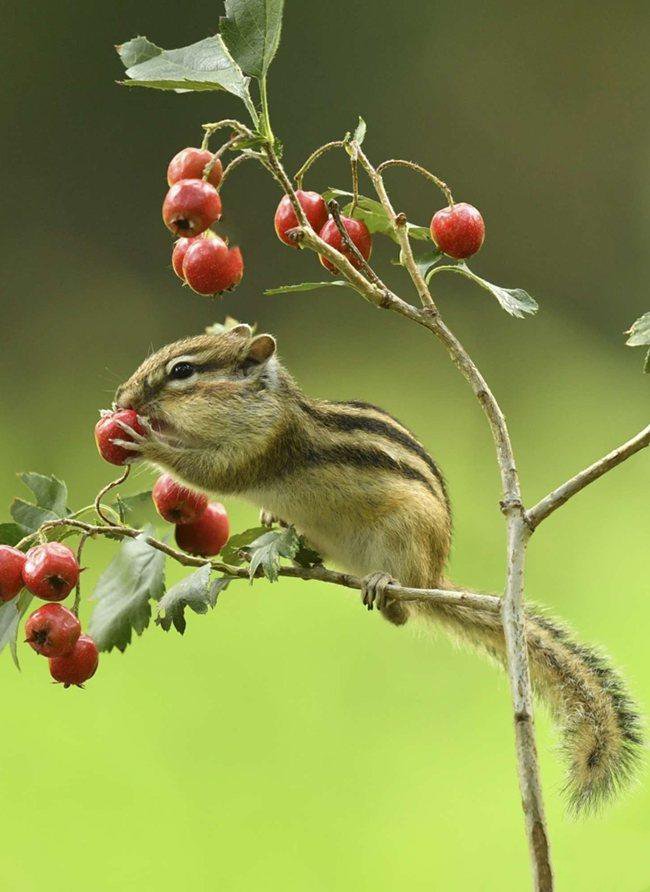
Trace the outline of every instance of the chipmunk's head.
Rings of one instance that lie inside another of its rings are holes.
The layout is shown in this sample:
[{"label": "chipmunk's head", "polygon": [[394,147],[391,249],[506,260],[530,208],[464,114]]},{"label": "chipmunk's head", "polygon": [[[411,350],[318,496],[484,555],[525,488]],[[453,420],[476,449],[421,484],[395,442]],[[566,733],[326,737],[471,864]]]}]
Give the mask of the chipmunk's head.
[{"label": "chipmunk's head", "polygon": [[116,408],[131,408],[149,419],[154,427],[180,447],[199,448],[223,439],[225,445],[233,439],[253,438],[260,428],[272,424],[277,405],[274,395],[279,383],[279,365],[275,355],[276,341],[270,334],[254,336],[250,326],[241,324],[220,334],[206,334],[182,340],[163,347],[144,361],[131,377],[117,389],[115,398]]}]

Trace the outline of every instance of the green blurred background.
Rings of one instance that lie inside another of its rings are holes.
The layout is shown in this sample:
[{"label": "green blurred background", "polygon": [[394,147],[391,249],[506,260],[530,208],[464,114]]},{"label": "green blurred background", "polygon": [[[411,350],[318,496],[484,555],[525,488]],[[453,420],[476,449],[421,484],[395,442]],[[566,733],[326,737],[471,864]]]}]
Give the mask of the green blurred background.
[{"label": "green blurred background", "polygon": [[[231,587],[212,614],[190,617],[185,638],[153,627],[126,652],[102,656],[101,669],[84,693],[51,687],[45,663],[24,651],[20,677],[6,653],[0,661],[5,720],[0,742],[0,888],[15,890],[258,890],[520,890],[529,887],[507,686],[496,670],[437,636],[389,627],[344,590],[284,581]],[[246,276],[240,289],[217,304],[182,289],[169,268],[170,241],[159,220],[166,163],[180,147],[198,143],[201,122],[241,112],[234,99],[219,94],[188,96],[119,89],[120,66],[111,46],[141,32],[163,46],[185,45],[214,30],[222,5],[208,2],[41,3],[4,7],[3,90],[3,280],[0,496],[6,504],[20,489],[14,472],[30,468],[65,478],[78,507],[113,475],[96,455],[91,433],[98,411],[151,347],[197,331],[228,313],[275,332],[290,368],[311,394],[375,401],[398,415],[422,437],[447,473],[457,529],[450,575],[459,582],[498,592],[503,582],[504,530],[497,508],[499,482],[486,425],[466,386],[432,337],[340,290],[265,299],[263,287],[323,277],[312,256],[283,248],[271,230],[277,189],[260,170],[244,166],[224,189],[224,227],[245,252]],[[368,123],[367,151],[373,159],[411,157],[432,168],[485,214],[488,236],[474,269],[499,284],[525,287],[541,301],[539,317],[522,321],[506,316],[486,294],[455,277],[438,283],[441,309],[485,372],[508,415],[528,502],[647,424],[649,379],[641,375],[642,353],[624,347],[622,331],[648,307],[650,219],[648,54],[650,11],[647,3],[402,2],[289,2],[283,44],[271,78],[272,114],[292,171],[315,145],[339,136],[363,114]],[[642,454],[582,494],[543,527],[530,548],[528,591],[614,655],[642,703],[650,704],[647,457]],[[649,886],[650,788],[647,780],[601,817],[573,824],[564,817],[555,736],[541,711],[537,725],[559,890],[641,892]],[[423,223],[442,202],[425,184],[398,170],[389,175],[396,205]],[[307,184],[347,186],[345,161],[328,157]],[[86,596],[114,546],[89,547]],[[375,252],[394,287],[409,295],[405,275],[388,265],[390,244]],[[255,510],[227,499],[235,530],[252,524]],[[152,475],[140,471],[130,490],[148,485]]]}]

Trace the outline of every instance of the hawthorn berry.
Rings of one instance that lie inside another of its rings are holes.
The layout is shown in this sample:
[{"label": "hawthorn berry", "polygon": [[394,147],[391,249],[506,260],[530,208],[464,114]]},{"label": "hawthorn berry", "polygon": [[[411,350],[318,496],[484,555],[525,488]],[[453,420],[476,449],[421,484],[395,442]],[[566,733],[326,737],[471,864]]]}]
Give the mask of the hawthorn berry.
[{"label": "hawthorn berry", "polygon": [[226,510],[222,504],[215,502],[208,504],[207,508],[196,521],[175,526],[175,539],[180,548],[192,555],[204,557],[210,557],[219,553],[229,539],[229,522]]},{"label": "hawthorn berry", "polygon": [[[296,196],[312,228],[318,233],[323,227],[328,219],[328,210],[325,202],[320,194],[312,191],[296,190]],[[298,248],[297,243],[292,241],[287,234],[288,230],[295,228],[299,223],[289,197],[285,195],[279,203],[274,216],[274,226],[279,239],[286,244]]]},{"label": "hawthorn berry", "polygon": [[182,270],[185,280],[194,291],[203,295],[212,295],[231,289],[242,280],[244,266],[241,252],[238,247],[230,248],[218,235],[205,239],[197,239],[187,248],[183,262]]},{"label": "hawthorn berry", "polygon": [[459,203],[440,210],[434,214],[430,225],[430,229],[433,240],[437,246],[442,252],[455,259],[466,259],[478,252],[483,243],[485,235],[485,224],[479,211],[472,205],[465,203]]},{"label": "hawthorn berry", "polygon": [[174,244],[172,252],[172,267],[176,275],[184,282],[185,282],[182,266],[187,250],[194,240],[194,238],[180,237]]},{"label": "hawthorn berry", "polygon": [[163,474],[156,482],[152,491],[152,496],[156,509],[162,518],[168,522],[181,525],[194,522],[203,514],[208,505],[208,500],[205,495],[192,490],[174,480],[170,474]]},{"label": "hawthorn berry", "polygon": [[203,232],[213,223],[220,218],[222,207],[219,194],[213,186],[201,179],[182,179],[173,184],[170,188],[163,202],[162,214],[165,225],[175,234],[181,236],[196,236]]},{"label": "hawthorn berry", "polygon": [[[207,165],[212,161],[214,156],[210,151],[193,147],[189,147],[180,151],[171,159],[167,171],[167,180],[169,187],[183,179],[202,179]],[[220,159],[217,159],[206,181],[216,188],[220,185],[223,173],[223,167]]]},{"label": "hawthorn berry", "polygon": [[71,549],[59,542],[51,542],[31,548],[27,553],[22,573],[24,584],[30,592],[46,601],[63,601],[78,582],[80,569],[75,555]]},{"label": "hawthorn berry", "polygon": [[65,688],[75,685],[80,686],[94,675],[98,666],[99,656],[97,647],[93,639],[85,635],[80,635],[70,652],[64,655],[50,658],[49,662],[50,672],[55,681],[63,683]]},{"label": "hawthorn berry", "polygon": [[[351,240],[366,261],[370,258],[372,248],[372,237],[364,221],[342,216],[341,221]],[[344,246],[342,237],[334,220],[330,218],[320,230],[320,237],[332,247],[344,254],[354,267],[360,267],[360,261],[352,253],[349,248]],[[332,272],[337,272],[336,267],[325,257],[321,255],[319,260],[323,266]]]},{"label": "hawthorn berry", "polygon": [[19,550],[7,545],[0,545],[0,601],[7,602],[15,597],[24,586],[22,573],[26,558],[25,554]]},{"label": "hawthorn berry", "polygon": [[48,603],[39,608],[30,615],[25,625],[26,642],[38,653],[47,657],[59,657],[69,653],[77,642],[81,632],[81,627],[78,617],[71,611],[59,603]]},{"label": "hawthorn berry", "polygon": [[146,433],[138,419],[137,412],[131,409],[126,409],[103,415],[95,426],[95,440],[100,455],[108,462],[115,465],[123,465],[130,459],[134,457],[134,453],[113,441],[117,439],[127,441],[131,439],[128,433],[119,426],[118,421],[127,425],[141,435]]}]

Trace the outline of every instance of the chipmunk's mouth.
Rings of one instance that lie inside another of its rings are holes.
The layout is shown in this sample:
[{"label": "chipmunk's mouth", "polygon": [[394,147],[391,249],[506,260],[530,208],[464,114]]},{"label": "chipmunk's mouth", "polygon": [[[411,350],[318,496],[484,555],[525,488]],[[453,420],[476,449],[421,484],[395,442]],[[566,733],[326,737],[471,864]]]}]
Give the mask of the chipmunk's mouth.
[{"label": "chipmunk's mouth", "polygon": [[180,433],[169,421],[159,416],[149,416],[148,420],[151,427],[163,440],[173,447],[180,448],[184,446]]}]

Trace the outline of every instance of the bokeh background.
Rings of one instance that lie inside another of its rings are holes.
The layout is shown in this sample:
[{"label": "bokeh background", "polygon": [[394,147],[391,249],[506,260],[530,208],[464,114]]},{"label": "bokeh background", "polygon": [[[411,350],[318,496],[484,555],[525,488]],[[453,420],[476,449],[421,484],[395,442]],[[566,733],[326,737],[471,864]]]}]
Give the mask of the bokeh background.
[{"label": "bokeh background", "polygon": [[[151,627],[126,653],[106,655],[85,693],[51,687],[45,663],[24,651],[21,676],[5,653],[0,660],[4,722],[0,742],[0,887],[13,890],[209,890],[519,890],[529,887],[507,686],[496,670],[437,636],[389,627],[344,590],[284,581],[231,587],[208,617],[191,616],[185,638]],[[141,32],[167,48],[187,44],[216,29],[220,2],[46,2],[5,6],[2,65],[2,301],[0,493],[4,505],[21,489],[14,472],[36,469],[68,480],[75,507],[84,503],[113,473],[96,455],[91,432],[99,410],[148,350],[231,314],[276,333],[289,366],[310,393],[375,401],[397,414],[417,432],[445,469],[453,499],[456,531],[451,576],[466,585],[501,590],[505,532],[497,508],[499,485],[488,429],[469,391],[432,337],[340,290],[267,298],[264,287],[323,277],[312,256],[282,247],[272,232],[277,189],[259,169],[242,167],[224,190],[224,227],[246,254],[246,278],[238,291],[215,303],[182,289],[169,268],[170,239],[159,221],[166,163],[180,147],[198,142],[201,122],[243,112],[226,95],[183,96],[118,88],[121,68],[111,46]],[[314,146],[344,133],[362,113],[368,122],[367,150],[372,158],[403,157],[421,160],[485,213],[488,236],[473,268],[494,282],[527,288],[542,304],[537,319],[512,320],[484,293],[455,277],[439,282],[439,306],[489,378],[508,415],[528,502],[647,424],[649,379],[641,375],[642,353],[625,347],[622,331],[648,307],[650,220],[648,53],[650,9],[646,3],[401,2],[288,2],[283,44],[270,80],[273,121],[293,171]],[[528,592],[613,654],[640,700],[650,709],[647,456],[641,454],[581,495],[539,530],[530,550]],[[559,889],[640,892],[649,887],[650,778],[602,816],[575,824],[564,817],[556,742],[546,716],[539,711],[539,741]],[[424,224],[442,201],[424,183],[396,170],[389,178],[396,204]],[[307,184],[348,186],[345,160],[328,157]],[[408,294],[405,274],[389,265],[392,245],[377,245],[376,257],[395,287]],[[113,546],[88,548],[87,597]],[[254,509],[228,499],[235,530],[255,521]],[[141,471],[130,490],[149,485],[152,476]]]}]

